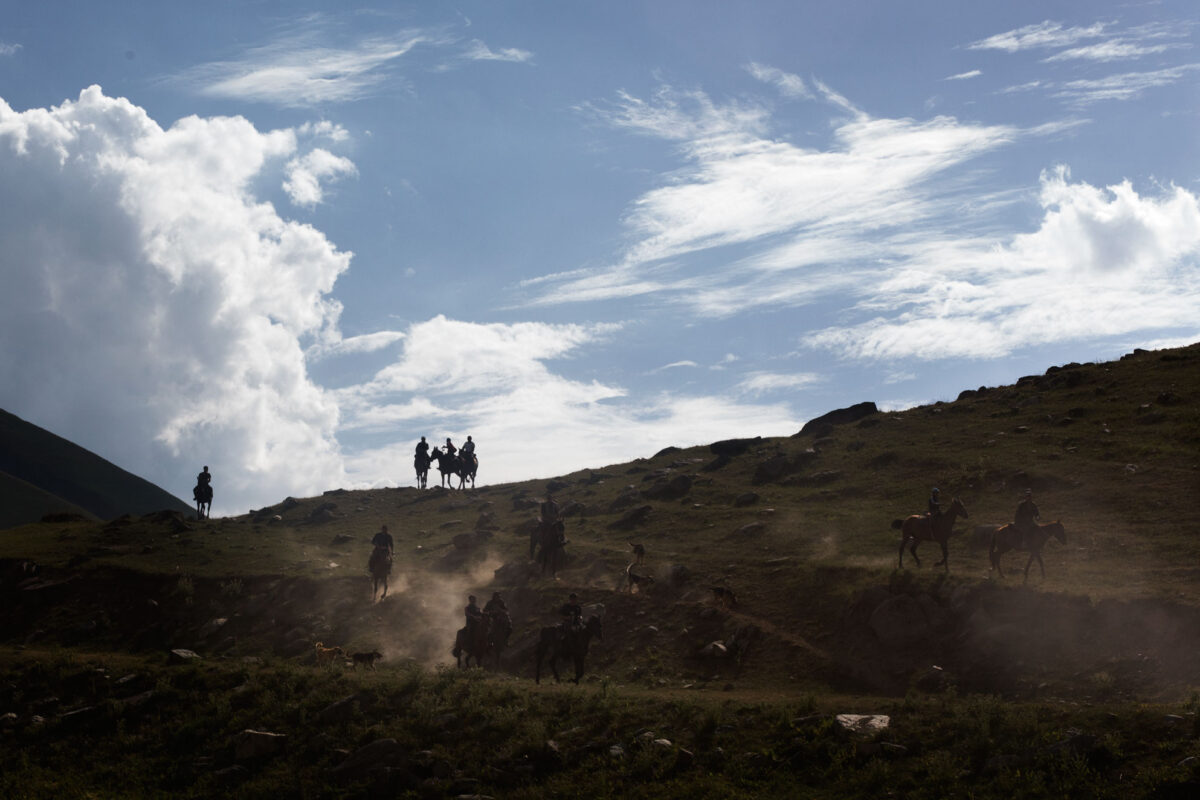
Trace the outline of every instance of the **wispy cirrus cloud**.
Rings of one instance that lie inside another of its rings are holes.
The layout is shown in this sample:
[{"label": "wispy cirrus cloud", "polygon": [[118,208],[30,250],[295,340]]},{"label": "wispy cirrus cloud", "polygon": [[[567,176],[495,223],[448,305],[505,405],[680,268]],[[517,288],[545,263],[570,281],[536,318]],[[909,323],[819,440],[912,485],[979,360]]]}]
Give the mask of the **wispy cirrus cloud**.
[{"label": "wispy cirrus cloud", "polygon": [[197,65],[171,78],[199,94],[290,107],[303,107],[360,100],[406,84],[401,66],[426,50],[444,60],[432,69],[444,71],[456,63],[483,61],[529,63],[533,58],[532,52],[513,47],[494,50],[478,38],[463,42],[449,31],[434,28],[404,29],[370,36],[344,37],[336,21],[325,15],[312,15],[288,26],[273,41],[249,48],[237,58]]},{"label": "wispy cirrus cloud", "polygon": [[[945,116],[925,121],[872,118],[817,79],[816,91],[834,106],[853,115],[836,123],[831,144],[827,149],[805,148],[770,137],[767,110],[746,101],[722,105],[699,92],[677,93],[665,88],[649,101],[624,94],[604,110],[611,125],[675,142],[686,166],[636,200],[625,219],[634,239],[618,263],[607,269],[566,275],[529,287],[538,293],[533,302],[542,304],[661,294],[707,315],[724,316],[758,305],[799,305],[856,280],[853,270],[809,276],[815,265],[883,255],[874,239],[883,231],[923,223],[940,213],[943,203],[931,185],[938,176],[1021,135],[1014,127],[964,124]],[[698,253],[729,253],[708,267],[696,267]]]},{"label": "wispy cirrus cloud", "polygon": [[464,50],[463,57],[468,60],[479,61],[499,61],[519,63],[526,63],[531,61],[534,56],[533,52],[517,48],[502,48],[498,50],[492,50],[484,42],[475,39]]},{"label": "wispy cirrus cloud", "polygon": [[809,90],[802,78],[777,68],[753,62],[745,66],[746,71],[757,79],[775,87],[786,97],[808,99],[813,97],[813,93]]},{"label": "wispy cirrus cloud", "polygon": [[1186,43],[1143,44],[1118,38],[1111,40],[1081,47],[1070,48],[1043,59],[1043,63],[1049,63],[1073,60],[1084,60],[1104,62],[1110,61],[1134,59],[1171,50],[1189,48]]},{"label": "wispy cirrus cloud", "polygon": [[983,74],[981,70],[976,69],[961,73],[960,73],[943,78],[944,81],[948,81],[965,80],[981,76]]},{"label": "wispy cirrus cloud", "polygon": [[0,57],[6,57],[13,56],[22,49],[22,45],[13,43],[0,42]]},{"label": "wispy cirrus cloud", "polygon": [[1108,23],[1099,22],[1089,26],[1064,27],[1063,23],[1047,20],[1040,23],[1025,26],[981,39],[966,45],[967,49],[976,50],[998,50],[1010,53],[1026,50],[1069,46],[1084,40],[1097,38],[1103,36],[1109,27]]},{"label": "wispy cirrus cloud", "polygon": [[1159,70],[1144,72],[1129,72],[1096,79],[1082,79],[1051,84],[1043,84],[1042,88],[1053,90],[1052,95],[1081,105],[1110,100],[1122,101],[1137,98],[1148,90],[1177,83],[1191,73],[1200,68],[1200,63],[1192,63]]}]

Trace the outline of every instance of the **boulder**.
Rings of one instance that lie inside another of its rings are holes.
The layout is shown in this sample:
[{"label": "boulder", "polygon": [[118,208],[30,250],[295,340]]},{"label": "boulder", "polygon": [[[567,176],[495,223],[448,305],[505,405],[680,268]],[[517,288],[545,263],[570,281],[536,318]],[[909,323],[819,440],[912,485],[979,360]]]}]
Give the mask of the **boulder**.
[{"label": "boulder", "polygon": [[647,499],[664,501],[677,500],[685,496],[691,491],[693,480],[690,475],[680,474],[642,490],[642,496]]},{"label": "boulder", "polygon": [[234,739],[234,757],[236,761],[258,760],[275,756],[284,751],[288,737],[283,734],[245,729]]},{"label": "boulder", "polygon": [[734,499],[733,504],[736,507],[743,507],[755,504],[760,500],[760,496],[754,492],[747,492],[740,494]]},{"label": "boulder", "polygon": [[745,438],[723,440],[710,444],[709,448],[712,453],[719,457],[723,456],[729,458],[735,457],[744,453],[752,446],[761,442],[761,437]]},{"label": "boulder", "polygon": [[652,512],[652,507],[648,505],[644,505],[633,509],[627,512],[620,518],[609,525],[610,528],[622,530],[630,530],[636,527],[642,523],[649,517]]},{"label": "boulder", "polygon": [[831,411],[819,417],[809,420],[801,429],[798,435],[828,435],[827,431],[831,430],[833,426],[851,423],[878,413],[878,408],[874,402],[863,402],[849,407]]},{"label": "boulder", "polygon": [[176,665],[198,661],[201,657],[193,651],[188,649],[179,648],[169,651],[167,663],[170,665]]}]

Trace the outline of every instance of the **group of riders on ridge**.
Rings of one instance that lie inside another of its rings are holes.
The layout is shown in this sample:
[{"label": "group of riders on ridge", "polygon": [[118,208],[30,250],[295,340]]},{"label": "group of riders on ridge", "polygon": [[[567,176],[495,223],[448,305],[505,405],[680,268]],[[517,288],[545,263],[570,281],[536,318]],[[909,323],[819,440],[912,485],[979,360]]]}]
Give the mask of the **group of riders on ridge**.
[{"label": "group of riders on ridge", "polygon": [[469,480],[474,487],[474,478],[478,468],[478,458],[475,452],[475,443],[470,435],[460,449],[453,444],[451,438],[447,437],[441,449],[435,446],[431,449],[423,435],[416,446],[414,456],[414,465],[417,474],[418,488],[426,488],[426,477],[431,464],[436,461],[444,483],[447,476],[456,474],[461,478],[460,489]]}]

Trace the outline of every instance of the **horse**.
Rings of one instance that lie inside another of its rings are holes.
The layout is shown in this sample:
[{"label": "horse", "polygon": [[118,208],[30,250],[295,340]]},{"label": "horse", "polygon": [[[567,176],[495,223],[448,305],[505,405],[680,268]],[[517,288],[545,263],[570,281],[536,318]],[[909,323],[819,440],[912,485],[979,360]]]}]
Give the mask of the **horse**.
[{"label": "horse", "polygon": [[197,519],[203,519],[210,516],[213,493],[211,485],[198,483],[194,488],[193,493],[193,497],[197,504]]},{"label": "horse", "polygon": [[482,667],[484,658],[488,652],[491,634],[490,629],[492,622],[490,615],[484,615],[475,627],[473,635],[468,635],[468,627],[459,628],[456,634],[455,644],[451,654],[455,656],[459,668],[469,667],[473,657],[477,666]]},{"label": "horse", "polygon": [[371,554],[368,563],[368,568],[373,580],[372,598],[373,602],[382,582],[383,590],[380,600],[386,597],[388,589],[388,579],[392,566],[392,559],[386,547],[375,546]]},{"label": "horse", "polygon": [[556,681],[560,680],[556,662],[561,658],[574,661],[575,672],[574,683],[578,684],[584,672],[584,663],[592,636],[603,642],[603,635],[601,617],[592,614],[581,628],[564,632],[560,626],[548,626],[542,628],[536,650],[537,658],[535,673],[535,683],[540,683],[540,677],[543,660],[549,655],[549,665]]},{"label": "horse", "polygon": [[510,615],[506,612],[496,611],[489,615],[484,614],[491,617],[489,628],[487,649],[484,655],[490,654],[494,655],[496,669],[499,669],[502,652],[507,646],[513,627]]},{"label": "horse", "polygon": [[473,453],[457,456],[457,474],[460,479],[460,489],[464,489],[467,481],[470,481],[472,488],[475,488],[475,479],[478,467],[478,457]]},{"label": "horse", "polygon": [[907,545],[917,565],[921,563],[916,551],[918,543],[922,541],[935,541],[942,547],[943,559],[934,566],[944,566],[948,573],[948,540],[952,533],[954,523],[958,515],[969,518],[967,511],[960,500],[956,497],[952,501],[950,509],[936,518],[932,518],[928,515],[911,515],[902,521],[897,520],[892,523],[892,527],[902,529],[902,538],[899,549],[899,568],[903,569],[903,553]]},{"label": "horse", "polygon": [[992,566],[1003,578],[1003,573],[1000,564],[1000,557],[1010,550],[1028,551],[1030,555],[1024,573],[1027,582],[1030,567],[1036,558],[1039,565],[1042,577],[1046,577],[1041,552],[1051,535],[1065,546],[1066,542],[1065,528],[1058,520],[1043,525],[1037,523],[1023,535],[1021,530],[1014,524],[1004,525],[993,533],[989,549],[989,558]]},{"label": "horse", "polygon": [[[430,459],[437,462],[437,467],[441,475],[441,484],[443,488],[448,488],[453,489],[453,477],[458,475],[458,456],[442,451],[436,447],[430,452]],[[447,483],[447,478],[450,478],[449,485]]]},{"label": "horse", "polygon": [[429,454],[424,452],[417,452],[414,458],[414,466],[416,474],[417,486],[420,490],[427,488],[427,478],[431,460]]}]

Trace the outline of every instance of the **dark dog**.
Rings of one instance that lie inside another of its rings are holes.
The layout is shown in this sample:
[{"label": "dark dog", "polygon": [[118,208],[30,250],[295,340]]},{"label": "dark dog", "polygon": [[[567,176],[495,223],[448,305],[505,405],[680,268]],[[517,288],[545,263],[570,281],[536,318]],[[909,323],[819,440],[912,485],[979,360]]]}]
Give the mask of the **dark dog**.
[{"label": "dark dog", "polygon": [[351,656],[354,671],[361,664],[373,670],[375,669],[375,662],[383,658],[382,654],[378,651],[372,651],[368,652],[355,652]]},{"label": "dark dog", "polygon": [[645,549],[643,545],[631,542],[629,542],[633,554],[635,559],[634,563],[638,565],[642,565],[645,555]]},{"label": "dark dog", "polygon": [[727,608],[737,607],[738,603],[735,593],[732,589],[725,587],[708,587],[713,595],[713,601]]},{"label": "dark dog", "polygon": [[654,583],[654,578],[649,575],[640,575],[632,571],[633,563],[627,566],[626,573],[627,577],[626,584],[630,593],[636,593],[642,589]]}]

